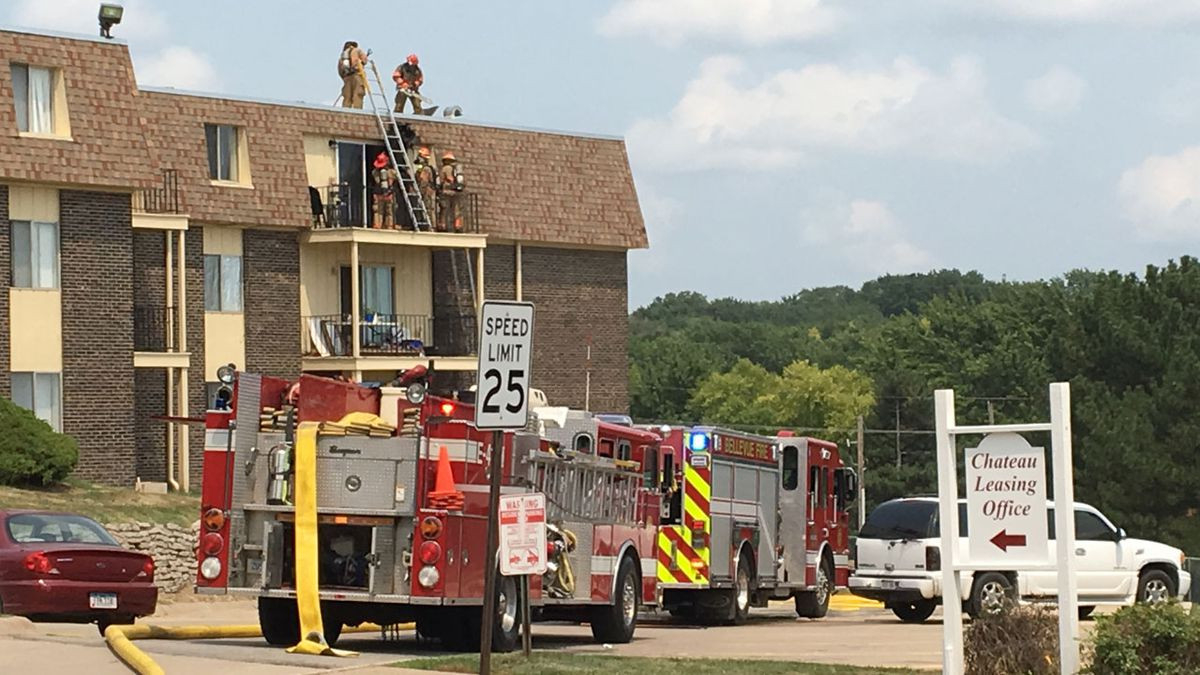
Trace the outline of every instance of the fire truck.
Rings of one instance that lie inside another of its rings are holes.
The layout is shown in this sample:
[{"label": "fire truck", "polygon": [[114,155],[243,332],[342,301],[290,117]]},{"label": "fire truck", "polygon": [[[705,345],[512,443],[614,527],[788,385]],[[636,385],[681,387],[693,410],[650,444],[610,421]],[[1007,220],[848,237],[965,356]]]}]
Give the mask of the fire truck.
[{"label": "fire truck", "polygon": [[[202,593],[243,593],[257,596],[261,632],[270,644],[291,645],[300,640],[297,597],[298,527],[305,527],[294,506],[296,429],[318,424],[315,466],[319,600],[325,640],[333,645],[343,625],[416,623],[418,632],[462,651],[479,648],[486,567],[497,563],[487,559],[488,459],[493,451],[503,452],[502,493],[541,492],[547,496],[547,573],[530,577],[530,618],[589,622],[596,641],[618,643],[632,639],[640,606],[656,602],[656,545],[663,498],[657,433],[602,422],[587,413],[558,408],[536,409],[526,430],[503,433],[503,447],[492,448],[491,433],[475,429],[471,404],[427,394],[424,379],[396,388],[372,388],[305,374],[296,382],[226,369],[219,375],[226,384],[218,409],[207,412],[197,590]],[[498,576],[492,649],[507,652],[517,643],[521,624],[516,577]]]},{"label": "fire truck", "polygon": [[677,616],[729,623],[745,622],[751,606],[765,607],[770,600],[794,598],[796,611],[800,617],[819,618],[826,614],[833,591],[847,584],[849,575],[849,503],[856,497],[857,475],[841,461],[836,443],[781,432],[773,438],[712,427],[663,427],[661,448],[673,481],[659,529],[656,572],[662,606]]}]

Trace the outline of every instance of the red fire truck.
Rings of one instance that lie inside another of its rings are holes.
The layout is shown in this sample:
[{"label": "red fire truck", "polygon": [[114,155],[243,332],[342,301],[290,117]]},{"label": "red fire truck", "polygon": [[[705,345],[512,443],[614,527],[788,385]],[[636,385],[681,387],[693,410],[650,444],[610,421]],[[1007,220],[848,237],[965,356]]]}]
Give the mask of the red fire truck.
[{"label": "red fire truck", "polygon": [[[296,515],[292,498],[294,431],[298,422],[320,422],[315,467],[320,605],[327,642],[334,643],[342,626],[371,622],[386,625],[415,620],[419,632],[458,649],[478,649],[487,561],[486,543],[490,433],[474,429],[470,404],[424,394],[423,382],[412,383],[401,393],[306,375],[296,382],[226,370],[229,390],[220,398],[225,409],[208,411],[206,428],[197,592],[256,594],[263,636],[272,644],[290,645],[298,642]],[[531,618],[588,621],[598,642],[627,642],[632,638],[640,605],[656,602],[655,546],[662,499],[658,434],[599,421],[587,413],[550,408],[533,415],[528,430],[503,434],[503,493],[539,491],[547,496],[548,572],[530,579]],[[516,578],[499,576],[492,647],[500,652],[514,648],[520,633]],[[381,417],[382,423],[345,422],[351,412]],[[453,483],[453,494],[434,490],[439,483]]]},{"label": "red fire truck", "polygon": [[857,494],[857,475],[842,463],[836,444],[783,432],[772,438],[712,427],[663,428],[661,449],[675,483],[658,532],[657,573],[661,604],[673,614],[708,621],[743,623],[751,606],[765,607],[770,599],[793,598],[800,617],[823,618],[836,587],[846,585],[849,575],[849,504]]}]

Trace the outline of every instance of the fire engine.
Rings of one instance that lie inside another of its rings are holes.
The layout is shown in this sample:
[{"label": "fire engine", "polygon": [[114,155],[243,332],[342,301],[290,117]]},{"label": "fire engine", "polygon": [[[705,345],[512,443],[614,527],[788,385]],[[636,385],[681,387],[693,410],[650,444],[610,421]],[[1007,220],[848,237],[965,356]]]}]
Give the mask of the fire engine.
[{"label": "fire engine", "polygon": [[[479,648],[486,566],[497,563],[487,559],[488,459],[493,451],[503,452],[502,493],[533,491],[547,495],[547,573],[530,577],[530,618],[588,622],[597,641],[617,643],[632,639],[640,606],[656,601],[657,521],[663,509],[657,433],[599,421],[589,414],[560,408],[536,409],[526,430],[503,433],[503,447],[493,449],[490,434],[473,427],[473,409],[467,402],[427,395],[424,380],[407,382],[403,388],[372,388],[305,374],[296,382],[226,369],[219,375],[227,384],[218,409],[207,412],[197,592],[240,593],[257,595],[262,634],[271,644],[290,645],[298,642],[298,527],[303,527],[292,498],[299,463],[294,455],[297,425],[318,422],[315,467],[319,598],[326,642],[333,644],[343,626],[371,622],[388,625],[415,620],[420,634],[440,639],[451,648],[470,650]],[[516,578],[498,576],[492,648],[510,651],[518,641],[521,623]]]},{"label": "fire engine", "polygon": [[712,427],[664,427],[661,448],[673,481],[659,528],[656,574],[662,605],[676,616],[730,623],[744,622],[751,606],[765,607],[770,600],[794,598],[796,611],[800,617],[819,618],[826,614],[834,588],[847,586],[849,574],[849,529],[848,504],[856,497],[857,475],[841,461],[836,443],[781,432],[773,438]]}]

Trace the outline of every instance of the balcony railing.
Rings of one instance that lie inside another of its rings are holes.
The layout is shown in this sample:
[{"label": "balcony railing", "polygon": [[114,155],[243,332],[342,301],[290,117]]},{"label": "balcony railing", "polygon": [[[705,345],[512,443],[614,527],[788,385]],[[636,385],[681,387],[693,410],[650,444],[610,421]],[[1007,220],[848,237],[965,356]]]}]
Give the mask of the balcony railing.
[{"label": "balcony railing", "polygon": [[175,340],[168,338],[168,330],[176,330],[177,322],[177,309],[173,307],[169,308],[155,305],[134,305],[133,338],[135,351],[161,352],[173,350],[176,344]]},{"label": "balcony railing", "polygon": [[139,213],[160,214],[175,214],[180,213],[180,197],[177,173],[174,169],[163,169],[162,185],[137,191],[133,194],[132,210]]},{"label": "balcony railing", "polygon": [[[369,228],[373,227],[376,204],[373,194],[363,187],[344,183],[318,187],[309,186],[312,226],[317,229],[336,228]],[[478,194],[466,191],[455,193],[455,206],[457,210],[458,229],[443,210],[451,207],[450,203],[436,197],[433,202],[425,204],[434,231],[450,231],[464,233],[479,233],[480,202]],[[413,230],[407,210],[397,189],[391,201],[392,214],[390,219],[381,219],[380,224],[394,229]]]},{"label": "balcony railing", "polygon": [[[399,356],[468,355],[474,353],[474,337],[475,315],[459,317],[453,320],[425,315],[403,314],[364,314],[359,323],[360,356]],[[334,314],[303,317],[303,347],[305,355],[325,357],[354,357],[352,343],[352,321],[349,315]]]}]

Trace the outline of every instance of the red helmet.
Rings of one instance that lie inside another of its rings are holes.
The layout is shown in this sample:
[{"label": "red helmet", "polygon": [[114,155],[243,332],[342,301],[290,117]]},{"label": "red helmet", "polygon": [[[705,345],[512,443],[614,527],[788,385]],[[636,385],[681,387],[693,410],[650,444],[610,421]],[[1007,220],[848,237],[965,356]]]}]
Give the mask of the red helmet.
[{"label": "red helmet", "polygon": [[418,56],[414,53],[408,55],[406,59],[408,63],[416,66],[419,62]]}]

